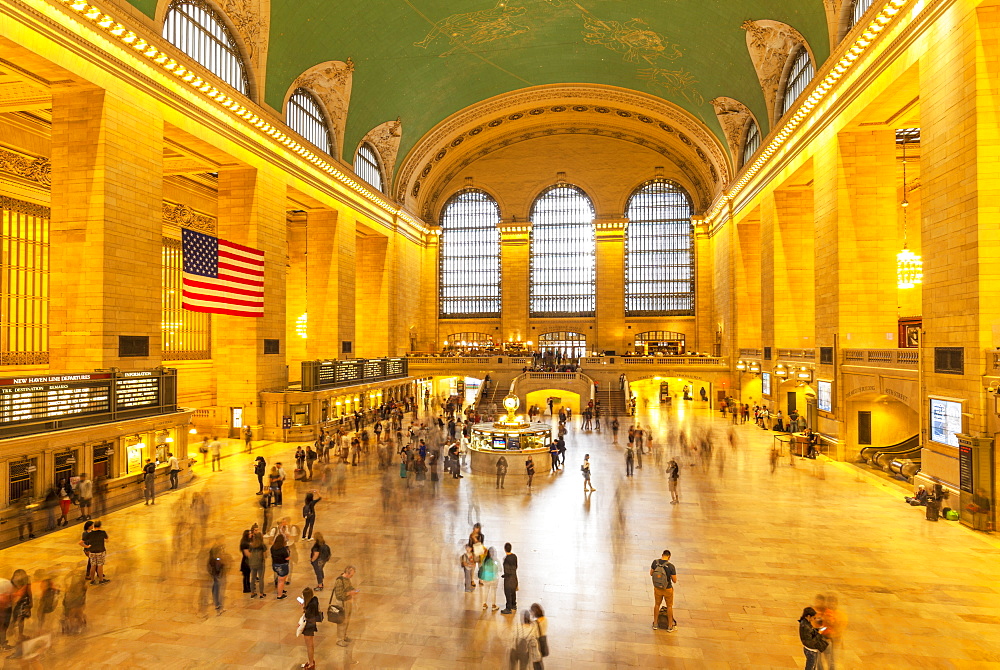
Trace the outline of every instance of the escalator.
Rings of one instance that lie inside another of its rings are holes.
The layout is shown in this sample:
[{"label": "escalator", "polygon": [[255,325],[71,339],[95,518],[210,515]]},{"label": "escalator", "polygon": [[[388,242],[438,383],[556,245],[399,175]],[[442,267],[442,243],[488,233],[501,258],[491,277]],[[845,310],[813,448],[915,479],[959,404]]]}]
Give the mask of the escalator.
[{"label": "escalator", "polygon": [[921,450],[918,434],[914,436],[895,444],[883,447],[867,447],[861,450],[859,458],[870,466],[900,477],[908,481],[920,470]]}]

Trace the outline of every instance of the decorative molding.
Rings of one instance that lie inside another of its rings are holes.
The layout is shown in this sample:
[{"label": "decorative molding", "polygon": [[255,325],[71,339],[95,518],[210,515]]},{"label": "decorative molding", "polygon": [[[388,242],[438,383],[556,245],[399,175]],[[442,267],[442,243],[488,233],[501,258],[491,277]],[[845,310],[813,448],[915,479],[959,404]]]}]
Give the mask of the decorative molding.
[{"label": "decorative molding", "polygon": [[850,0],[823,0],[825,10],[827,19],[828,31],[831,45],[836,45],[847,31],[847,24],[853,4]]},{"label": "decorative molding", "polygon": [[389,193],[401,139],[401,121],[398,117],[395,121],[391,121],[381,124],[367,133],[362,140],[371,144],[377,151],[382,162],[383,176],[386,182],[385,191]]},{"label": "decorative molding", "polygon": [[162,219],[164,223],[177,225],[179,227],[214,235],[217,231],[217,223],[216,218],[193,209],[186,205],[163,201],[162,206]]},{"label": "decorative molding", "polygon": [[51,187],[51,163],[49,159],[44,157],[34,157],[9,150],[4,148],[0,148],[0,171],[16,175],[47,187]]},{"label": "decorative molding", "polygon": [[12,211],[34,217],[51,219],[51,208],[46,206],[37,204],[0,195],[0,210]]},{"label": "decorative molding", "polygon": [[287,92],[285,101],[299,88],[307,89],[317,97],[323,105],[336,141],[335,153],[339,156],[343,157],[344,138],[352,88],[353,72],[355,68],[354,61],[350,58],[346,61],[328,61],[317,65],[307,70],[295,80]]},{"label": "decorative molding", "polygon": [[743,146],[743,142],[748,120],[753,118],[752,113],[744,104],[732,98],[722,96],[716,98],[711,101],[724,132],[730,150],[733,166],[738,165]]},{"label": "decorative molding", "polygon": [[223,0],[222,5],[223,10],[235,28],[244,45],[252,67],[256,74],[258,100],[263,100],[263,93],[266,79],[265,72],[267,61],[268,43],[271,13],[270,0]]},{"label": "decorative molding", "polygon": [[[612,118],[636,120],[650,128],[649,138],[665,133],[677,139],[704,163],[704,181],[712,184],[707,187],[712,197],[718,194],[728,181],[732,173],[729,161],[720,142],[704,125],[681,108],[654,96],[612,87],[589,85],[585,86],[542,86],[496,97],[465,109],[439,124],[422,138],[408,154],[401,168],[396,188],[397,200],[418,199],[424,182],[437,165],[461,144],[483,133],[504,131],[513,123],[530,120],[539,115],[590,112]],[[593,117],[589,115],[583,123],[594,123]]]},{"label": "decorative molding", "polygon": [[747,20],[740,27],[746,31],[746,41],[748,50],[758,76],[767,107],[769,119],[774,119],[776,115],[778,89],[789,56],[797,46],[806,44],[804,37],[796,30],[787,24],[770,20]]},{"label": "decorative molding", "polygon": [[50,356],[49,352],[21,352],[12,351],[8,352],[0,352],[0,366],[11,366],[34,365],[48,364],[50,361]]}]

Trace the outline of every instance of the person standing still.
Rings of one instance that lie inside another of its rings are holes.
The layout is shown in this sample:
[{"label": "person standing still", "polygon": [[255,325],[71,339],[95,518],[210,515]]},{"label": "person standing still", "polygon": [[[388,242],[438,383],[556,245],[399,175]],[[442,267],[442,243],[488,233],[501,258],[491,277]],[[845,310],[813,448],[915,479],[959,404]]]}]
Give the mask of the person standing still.
[{"label": "person standing still", "polygon": [[672,458],[669,462],[666,470],[668,477],[668,484],[671,497],[671,504],[679,504],[679,498],[678,488],[679,480],[679,466],[675,459]]},{"label": "person standing still", "polygon": [[207,566],[209,575],[212,580],[212,596],[217,615],[221,615],[223,611],[223,595],[225,588],[225,584],[224,579],[227,566],[223,548],[221,544],[217,544],[210,549]]},{"label": "person standing still", "polygon": [[213,436],[211,441],[208,446],[211,457],[211,464],[213,473],[216,469],[216,465],[218,462],[218,468],[221,472],[221,444],[219,441],[217,436]]},{"label": "person standing still", "polygon": [[631,478],[634,474],[634,460],[635,460],[633,447],[630,443],[626,448],[625,458],[626,466],[626,476]]},{"label": "person standing still", "polygon": [[535,472],[535,467],[532,459],[530,456],[526,459],[525,463],[527,479],[527,484],[529,492],[531,491],[532,487],[533,479]]},{"label": "person standing still", "polygon": [[512,551],[512,546],[509,542],[504,545],[505,556],[502,564],[503,572],[505,602],[505,609],[501,611],[501,614],[510,614],[517,610],[516,596],[518,585],[518,575],[517,577],[518,563],[517,557]]},{"label": "person standing still", "polygon": [[143,467],[144,479],[144,491],[145,505],[155,504],[155,471],[156,467],[151,459],[147,459],[146,465]]},{"label": "person standing still", "polygon": [[256,495],[262,495],[264,487],[263,478],[267,471],[266,461],[261,455],[255,458],[254,467],[254,471],[259,483],[259,489]]},{"label": "person standing still", "polygon": [[356,573],[354,566],[348,565],[337,579],[334,588],[334,595],[340,603],[344,613],[343,621],[337,625],[338,646],[346,647],[350,641],[347,635],[348,628],[353,610],[354,597],[360,592],[353,587],[351,580]]},{"label": "person standing still", "polygon": [[101,528],[102,522],[98,520],[94,524],[93,529],[85,535],[85,539],[81,543],[89,553],[89,557],[90,563],[93,567],[92,578],[91,584],[95,585],[108,583],[110,580],[105,578],[104,568],[106,557],[106,545],[108,538],[108,534]]},{"label": "person standing still", "polygon": [[77,486],[78,502],[81,512],[81,514],[78,520],[89,520],[90,518],[93,493],[93,481],[88,478],[86,473],[81,473],[80,477],[80,481]]},{"label": "person standing still", "polygon": [[274,506],[283,506],[283,496],[282,491],[284,482],[286,479],[286,473],[283,468],[281,462],[277,462],[276,465],[277,479],[275,483],[276,485],[276,489],[274,497]]},{"label": "person standing still", "polygon": [[804,666],[805,670],[816,670],[820,655],[828,649],[829,643],[823,636],[826,631],[826,627],[821,625],[819,617],[815,609],[811,607],[805,607],[799,621],[799,635],[806,661]]},{"label": "person standing still", "polygon": [[501,454],[496,463],[496,488],[503,489],[506,475],[508,470],[508,463],[506,457]]},{"label": "person standing still", "polygon": [[653,630],[658,629],[658,621],[661,600],[665,606],[668,624],[667,632],[673,632],[675,628],[675,620],[673,615],[674,595],[674,589],[673,584],[677,582],[676,569],[670,561],[671,551],[664,549],[660,558],[653,561],[649,573],[653,580],[654,594]]},{"label": "person standing still", "polygon": [[597,490],[592,486],[591,479],[591,468],[589,458],[589,454],[585,454],[584,462],[581,467],[582,474],[584,479],[584,492],[586,493]]},{"label": "person standing still", "polygon": [[179,460],[172,453],[168,453],[169,461],[169,469],[170,489],[178,489],[178,475],[180,471]]}]

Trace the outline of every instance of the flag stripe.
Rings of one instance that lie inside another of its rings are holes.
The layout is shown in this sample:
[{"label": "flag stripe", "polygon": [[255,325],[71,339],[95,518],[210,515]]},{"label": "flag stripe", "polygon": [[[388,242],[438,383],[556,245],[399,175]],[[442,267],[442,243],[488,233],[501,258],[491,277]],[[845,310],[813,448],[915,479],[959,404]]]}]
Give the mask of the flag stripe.
[{"label": "flag stripe", "polygon": [[184,268],[182,286],[182,304],[184,308],[193,311],[248,317],[261,317],[264,313],[264,252],[184,228],[182,232],[182,244]]}]

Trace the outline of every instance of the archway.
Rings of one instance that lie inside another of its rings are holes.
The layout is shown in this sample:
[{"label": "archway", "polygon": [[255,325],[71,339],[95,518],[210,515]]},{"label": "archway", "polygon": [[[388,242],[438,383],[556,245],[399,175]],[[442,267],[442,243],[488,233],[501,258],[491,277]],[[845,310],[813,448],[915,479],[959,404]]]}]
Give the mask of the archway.
[{"label": "archway", "polygon": [[574,392],[563,389],[541,389],[527,393],[526,398],[526,409],[535,406],[542,410],[543,414],[547,414],[547,404],[550,398],[553,400],[552,412],[557,415],[561,408],[566,408],[570,410],[575,414],[579,414],[581,402],[579,394]]},{"label": "archway", "polygon": [[646,331],[635,335],[634,342],[634,351],[639,354],[648,355],[681,355],[685,353],[685,335],[679,332],[667,331]]},{"label": "archway", "polygon": [[587,339],[585,334],[576,332],[561,331],[545,333],[539,336],[538,343],[538,350],[546,357],[559,355],[565,358],[579,358],[587,355]]}]

